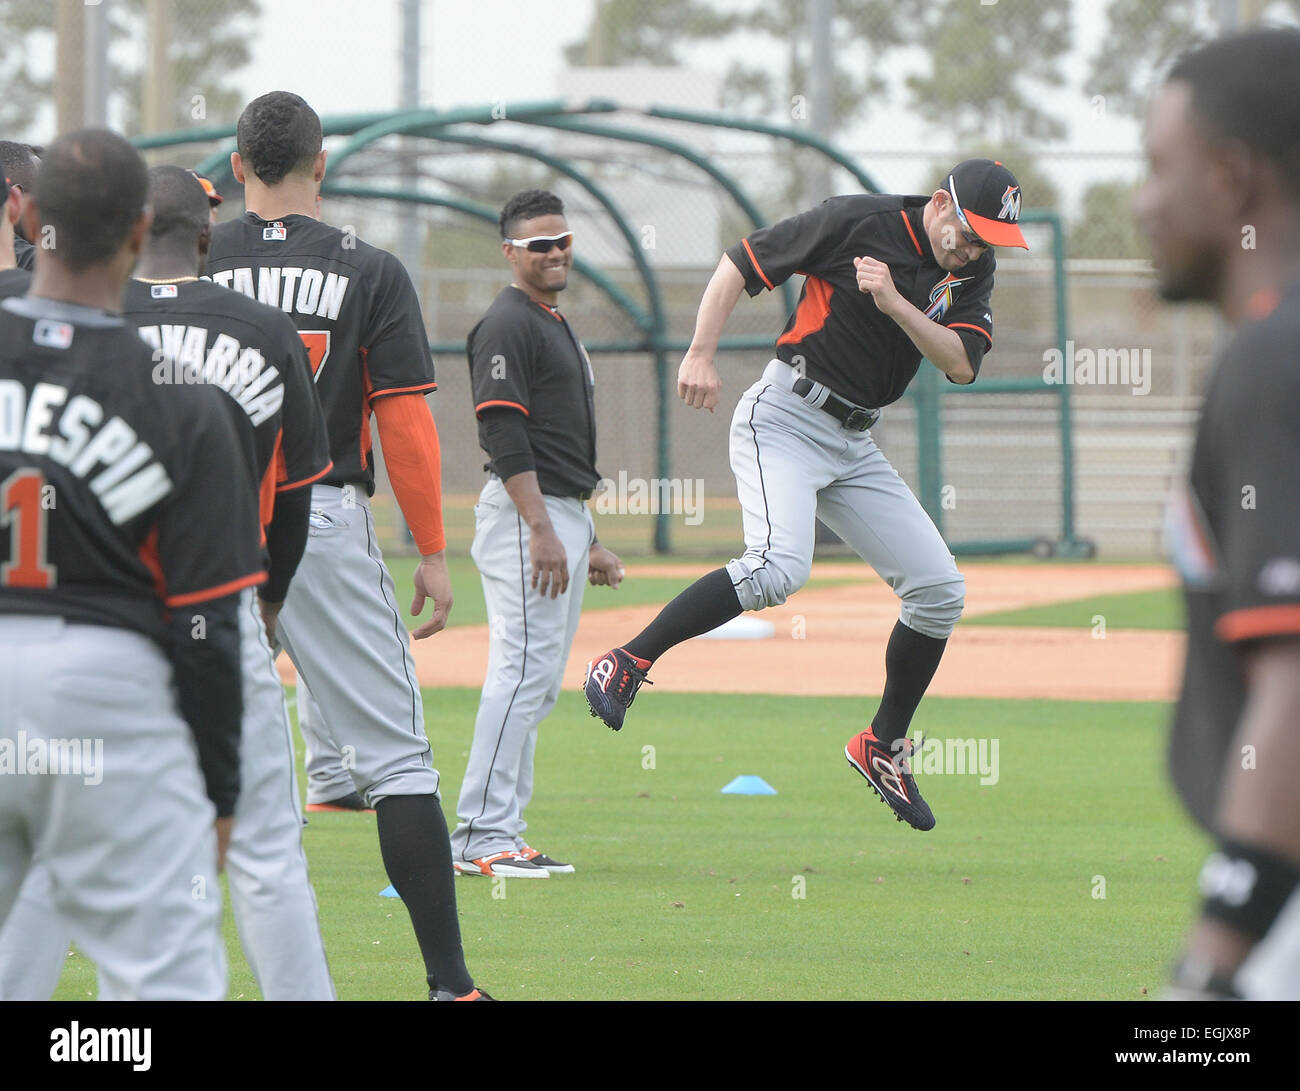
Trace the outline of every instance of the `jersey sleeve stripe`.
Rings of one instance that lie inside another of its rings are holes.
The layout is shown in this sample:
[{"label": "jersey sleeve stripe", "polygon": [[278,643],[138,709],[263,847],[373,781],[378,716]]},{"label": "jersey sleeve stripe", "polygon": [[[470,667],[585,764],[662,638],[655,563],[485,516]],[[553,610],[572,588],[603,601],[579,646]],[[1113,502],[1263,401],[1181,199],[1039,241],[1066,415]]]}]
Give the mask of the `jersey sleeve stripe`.
[{"label": "jersey sleeve stripe", "polygon": [[758,261],[749,243],[748,239],[743,239],[742,243],[748,257],[754,269],[766,285],[769,290],[774,290],[774,285],[767,276]]},{"label": "jersey sleeve stripe", "polygon": [[901,215],[907,228],[908,233],[918,254],[923,256],[923,252],[912,226],[910,219],[905,210],[899,210]]},{"label": "jersey sleeve stripe", "polygon": [[267,575],[263,570],[208,589],[176,595],[169,595],[163,600],[167,607],[179,607],[226,597],[248,587],[260,585],[266,581]]},{"label": "jersey sleeve stripe", "polygon": [[390,388],[372,391],[369,395],[369,402],[384,396],[408,393],[428,393],[437,389],[437,381],[430,382],[414,386],[395,388]]},{"label": "jersey sleeve stripe", "polygon": [[475,408],[476,415],[481,413],[482,410],[493,407],[507,407],[516,409],[523,413],[525,416],[529,416],[529,410],[522,404],[506,400],[491,400],[478,404]]},{"label": "jersey sleeve stripe", "polygon": [[1221,640],[1231,643],[1264,637],[1300,635],[1300,605],[1292,604],[1278,604],[1280,605],[1248,607],[1228,612],[1220,617],[1215,626],[1215,631]]},{"label": "jersey sleeve stripe", "polygon": [[979,326],[968,323],[956,322],[948,325],[947,328],[951,329],[964,328],[974,330],[982,334],[989,341],[990,347],[992,344],[992,338],[990,333]]},{"label": "jersey sleeve stripe", "polygon": [[334,465],[332,459],[325,467],[310,477],[292,482],[282,482],[276,485],[276,492],[280,493],[294,490],[311,484],[326,476],[333,469]]}]

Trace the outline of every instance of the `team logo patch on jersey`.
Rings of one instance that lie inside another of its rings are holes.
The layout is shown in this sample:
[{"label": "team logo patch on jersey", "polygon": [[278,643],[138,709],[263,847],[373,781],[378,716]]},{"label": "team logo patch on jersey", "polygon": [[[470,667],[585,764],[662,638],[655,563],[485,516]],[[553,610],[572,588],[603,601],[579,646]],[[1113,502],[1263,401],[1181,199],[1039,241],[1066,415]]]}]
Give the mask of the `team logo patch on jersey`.
[{"label": "team logo patch on jersey", "polygon": [[287,238],[287,230],[283,222],[274,222],[263,228],[262,236],[264,241],[285,241]]},{"label": "team logo patch on jersey", "polygon": [[1300,560],[1290,557],[1279,557],[1271,560],[1260,570],[1257,581],[1259,589],[1264,595],[1292,597],[1300,593]]},{"label": "team logo patch on jersey", "polygon": [[940,320],[950,307],[957,292],[962,284],[975,278],[972,277],[959,278],[950,273],[941,280],[930,290],[930,305],[925,312],[927,317],[936,321]]},{"label": "team logo patch on jersey", "polygon": [[168,298],[178,298],[178,287],[174,284],[151,285],[151,298],[155,299]]},{"label": "team logo patch on jersey", "polygon": [[34,343],[43,347],[65,350],[71,346],[73,340],[74,328],[71,324],[50,320],[38,320],[35,325],[33,336]]}]

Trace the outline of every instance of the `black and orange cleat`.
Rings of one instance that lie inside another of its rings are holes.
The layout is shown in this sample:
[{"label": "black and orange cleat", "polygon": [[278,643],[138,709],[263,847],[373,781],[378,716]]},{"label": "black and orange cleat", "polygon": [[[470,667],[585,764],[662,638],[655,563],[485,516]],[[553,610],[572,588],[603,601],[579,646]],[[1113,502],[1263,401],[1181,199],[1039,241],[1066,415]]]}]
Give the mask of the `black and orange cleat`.
[{"label": "black and orange cleat", "polygon": [[473,988],[467,993],[458,995],[450,990],[438,988],[430,990],[429,997],[430,1001],[494,1001],[493,997],[478,988]]},{"label": "black and orange cleat", "polygon": [[373,809],[368,807],[362,796],[358,792],[354,791],[341,797],[332,800],[316,803],[308,803],[305,809],[309,812],[319,813],[324,812],[332,812],[375,813]]},{"label": "black and orange cleat", "polygon": [[911,740],[901,739],[892,747],[887,747],[878,740],[871,727],[849,742],[845,749],[845,754],[850,764],[866,779],[878,796],[890,807],[899,821],[905,821],[918,830],[927,831],[935,827],[935,819],[930,808],[921,797],[910,768],[910,760],[914,747]]},{"label": "black and orange cleat", "polygon": [[592,715],[600,719],[616,732],[622,728],[626,711],[632,703],[639,688],[643,683],[653,685],[646,678],[651,662],[631,655],[621,648],[617,648],[588,663],[584,686],[584,690]]}]

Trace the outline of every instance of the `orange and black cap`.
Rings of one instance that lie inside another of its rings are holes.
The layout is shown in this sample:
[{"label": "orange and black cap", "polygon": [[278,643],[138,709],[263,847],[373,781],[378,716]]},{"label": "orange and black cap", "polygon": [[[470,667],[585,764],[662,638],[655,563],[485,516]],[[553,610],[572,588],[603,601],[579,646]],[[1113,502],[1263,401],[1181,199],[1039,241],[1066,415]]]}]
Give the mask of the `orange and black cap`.
[{"label": "orange and black cap", "polygon": [[1021,190],[1018,182],[1012,173],[999,162],[989,159],[970,159],[957,164],[948,175],[946,186],[959,218],[967,228],[987,244],[993,246],[1012,246],[1028,249],[1028,245],[1018,225],[1021,208]]},{"label": "orange and black cap", "polygon": [[215,208],[223,203],[223,197],[219,194],[211,181],[190,168],[190,172],[199,181],[208,197],[210,206]]}]

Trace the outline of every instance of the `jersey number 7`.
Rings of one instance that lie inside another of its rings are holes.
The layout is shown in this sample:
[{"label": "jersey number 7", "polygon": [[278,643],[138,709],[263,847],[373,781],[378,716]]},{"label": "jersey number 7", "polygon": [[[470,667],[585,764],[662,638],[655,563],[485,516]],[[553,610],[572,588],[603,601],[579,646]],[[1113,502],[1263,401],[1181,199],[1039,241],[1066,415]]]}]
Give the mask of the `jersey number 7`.
[{"label": "jersey number 7", "polygon": [[314,379],[319,382],[319,376],[328,358],[330,350],[331,331],[311,331],[305,330],[298,332],[308,352]]},{"label": "jersey number 7", "polygon": [[0,564],[0,586],[46,589],[56,586],[57,569],[47,559],[48,533],[48,516],[46,482],[42,472],[32,468],[20,468],[9,475],[0,485],[0,527],[10,526],[10,560]]}]

